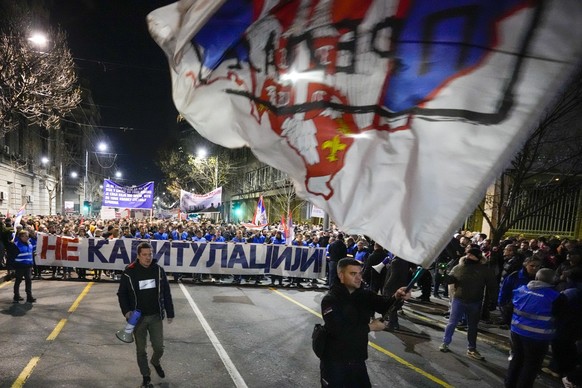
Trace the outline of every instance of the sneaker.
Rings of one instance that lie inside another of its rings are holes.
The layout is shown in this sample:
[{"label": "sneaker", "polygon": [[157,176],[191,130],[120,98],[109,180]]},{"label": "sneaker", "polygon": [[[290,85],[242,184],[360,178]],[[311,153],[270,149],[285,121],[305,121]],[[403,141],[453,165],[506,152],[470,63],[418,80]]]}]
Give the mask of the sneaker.
[{"label": "sneaker", "polygon": [[165,378],[165,373],[161,366],[162,365],[154,365],[152,362],[152,365],[154,368],[156,372],[160,378]]},{"label": "sneaker", "polygon": [[477,360],[482,360],[485,358],[475,349],[468,349],[467,352],[467,356]]},{"label": "sneaker", "polygon": [[574,384],[570,381],[569,381],[567,377],[563,377],[562,380],[563,386],[566,388],[576,388],[575,384]]},{"label": "sneaker", "polygon": [[152,386],[151,384],[151,380],[150,376],[143,376],[142,385],[141,384],[140,388],[148,388]]},{"label": "sneaker", "polygon": [[449,346],[447,344],[443,343],[442,343],[439,348],[440,351],[444,353],[449,352],[450,352]]}]

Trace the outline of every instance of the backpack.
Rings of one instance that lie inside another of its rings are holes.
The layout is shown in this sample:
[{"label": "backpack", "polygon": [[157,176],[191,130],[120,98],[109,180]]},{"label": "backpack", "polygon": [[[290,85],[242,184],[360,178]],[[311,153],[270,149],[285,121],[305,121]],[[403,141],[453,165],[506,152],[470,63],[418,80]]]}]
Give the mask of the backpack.
[{"label": "backpack", "polygon": [[312,348],[315,354],[318,358],[322,357],[324,353],[328,335],[327,328],[326,330],[325,326],[318,323],[319,324],[315,324],[312,334]]}]

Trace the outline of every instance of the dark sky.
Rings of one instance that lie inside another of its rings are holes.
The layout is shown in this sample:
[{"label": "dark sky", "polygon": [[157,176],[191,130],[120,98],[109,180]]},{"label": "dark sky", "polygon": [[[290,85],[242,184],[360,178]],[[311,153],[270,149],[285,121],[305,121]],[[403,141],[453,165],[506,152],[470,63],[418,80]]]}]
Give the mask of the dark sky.
[{"label": "dark sky", "polygon": [[177,112],[172,102],[170,78],[166,57],[149,35],[146,23],[146,15],[153,10],[174,1],[132,0],[54,0],[50,8],[51,22],[60,26],[68,35],[69,46],[79,69],[79,77],[88,80],[95,104],[99,106],[103,131],[111,140],[110,151],[118,154],[117,164],[128,184],[136,184],[151,180],[160,181],[161,173],[154,162],[159,146],[172,141],[177,132],[176,118]]}]

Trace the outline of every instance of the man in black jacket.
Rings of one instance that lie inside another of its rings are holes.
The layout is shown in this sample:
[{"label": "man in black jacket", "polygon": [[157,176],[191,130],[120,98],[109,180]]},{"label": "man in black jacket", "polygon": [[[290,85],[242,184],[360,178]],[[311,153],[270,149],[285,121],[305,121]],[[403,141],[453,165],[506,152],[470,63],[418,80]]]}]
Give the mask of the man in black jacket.
[{"label": "man in black jacket", "polygon": [[330,244],[329,249],[329,261],[328,268],[329,284],[330,288],[334,286],[338,281],[337,270],[337,265],[339,261],[347,256],[347,247],[344,241],[344,236],[342,233],[338,233],[337,238],[334,242]]},{"label": "man in black jacket", "polygon": [[399,288],[393,296],[381,296],[360,287],[362,282],[361,263],[354,259],[346,258],[339,261],[337,269],[339,282],[332,287],[321,303],[322,313],[328,335],[324,352],[320,365],[322,387],[367,387],[371,386],[365,362],[368,356],[367,350],[368,336],[369,331],[383,331],[387,325],[380,319],[369,320],[373,311],[383,314],[399,299],[406,297],[405,287]]},{"label": "man in black jacket", "polygon": [[152,258],[152,246],[145,241],[137,246],[137,260],[127,266],[121,279],[117,295],[122,313],[128,321],[135,310],[141,311],[142,316],[134,330],[138,366],[143,377],[142,387],[151,387],[150,369],[148,365],[146,348],[147,344],[147,334],[149,333],[153,350],[153,354],[150,361],[159,376],[164,379],[165,373],[159,363],[164,350],[163,339],[163,326],[162,321],[166,313],[170,324],[174,317],[174,308],[169,284],[165,271]]}]

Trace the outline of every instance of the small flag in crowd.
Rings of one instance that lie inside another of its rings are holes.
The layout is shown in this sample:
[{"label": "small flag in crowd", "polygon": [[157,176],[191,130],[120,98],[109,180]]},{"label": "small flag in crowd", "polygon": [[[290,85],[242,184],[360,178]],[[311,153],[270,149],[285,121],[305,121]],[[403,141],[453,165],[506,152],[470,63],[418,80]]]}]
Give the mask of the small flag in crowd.
[{"label": "small flag in crowd", "polygon": [[549,104],[579,66],[582,55],[582,2],[578,0],[541,1],[529,0],[329,0],[244,1],[233,0],[181,1],[154,11],[147,17],[151,34],[169,58],[175,105],[182,116],[207,139],[229,148],[248,146],[259,159],[287,173],[294,181],[297,193],[328,213],[343,231],[365,234],[408,261],[427,266],[440,253],[458,227],[482,199],[486,189],[509,162]]},{"label": "small flag in crowd", "polygon": [[23,204],[16,214],[16,217],[14,222],[14,226],[16,229],[16,226],[20,224],[23,216],[24,216],[25,212],[26,204],[27,203]]},{"label": "small flag in crowd", "polygon": [[254,225],[263,227],[267,225],[268,223],[267,214],[264,205],[263,197],[262,194],[259,198],[255,212],[253,218],[253,223]]}]

